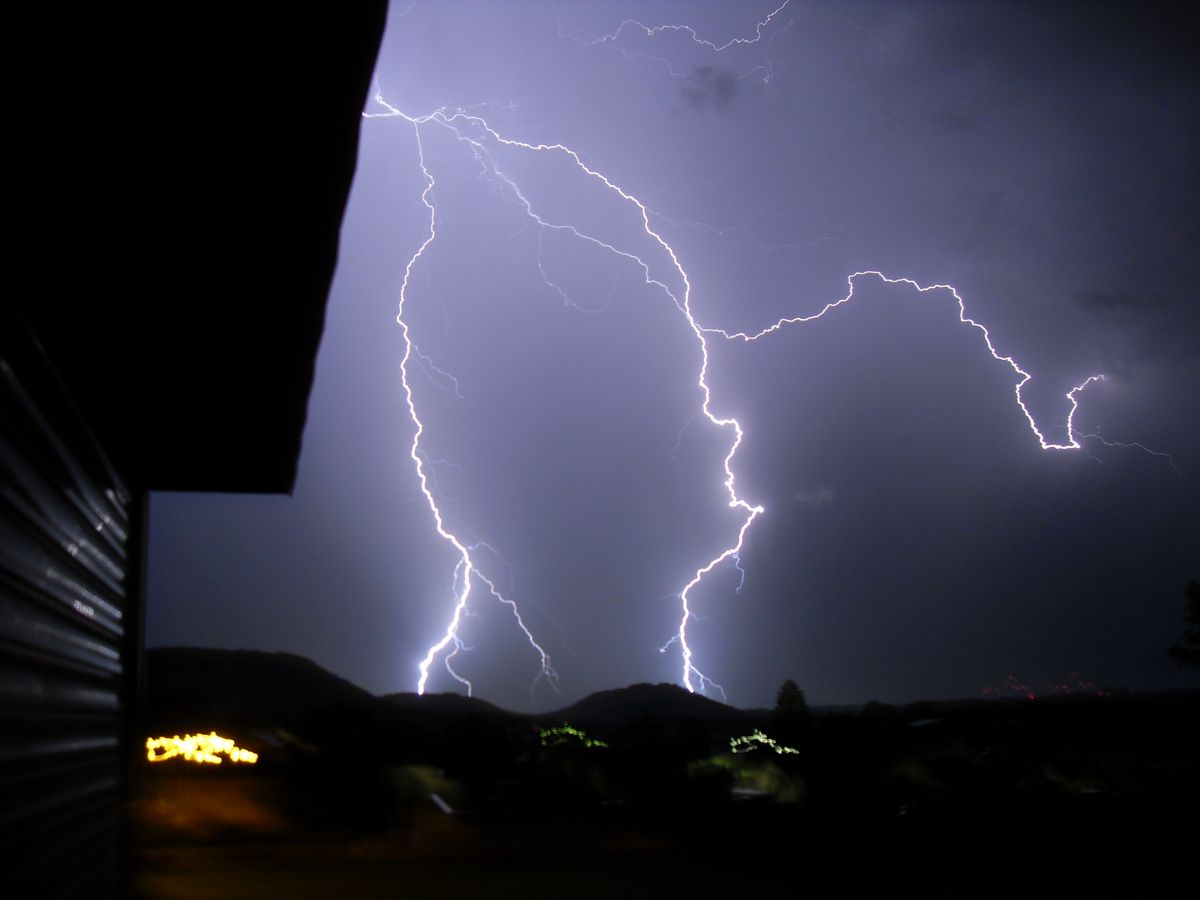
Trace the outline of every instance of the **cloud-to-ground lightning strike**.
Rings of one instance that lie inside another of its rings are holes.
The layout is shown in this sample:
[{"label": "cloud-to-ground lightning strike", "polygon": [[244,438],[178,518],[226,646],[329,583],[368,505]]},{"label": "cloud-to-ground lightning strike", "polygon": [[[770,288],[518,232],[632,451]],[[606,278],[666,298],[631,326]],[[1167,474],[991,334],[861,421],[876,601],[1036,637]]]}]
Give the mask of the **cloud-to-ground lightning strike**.
[{"label": "cloud-to-ground lightning strike", "polygon": [[468,547],[448,529],[428,483],[419,442],[424,430],[408,379],[408,365],[414,346],[403,314],[412,270],[436,237],[436,208],[429,198],[436,183],[426,163],[420,127],[433,122],[451,129],[459,139],[470,143],[478,160],[487,155],[480,141],[463,135],[454,124],[460,121],[479,129],[498,144],[530,151],[566,154],[577,168],[638,209],[644,230],[666,253],[683,286],[681,298],[665,282],[653,277],[650,265],[640,257],[587,234],[573,226],[550,223],[539,216],[514,182],[493,166],[493,170],[514,192],[528,213],[541,227],[561,229],[636,263],[642,268],[646,283],[661,288],[684,315],[701,351],[701,366],[696,382],[702,393],[701,411],[715,426],[734,429],[735,438],[723,462],[728,505],[745,513],[737,542],[697,569],[679,595],[682,608],[678,637],[683,656],[683,684],[690,690],[708,685],[720,688],[695,665],[686,629],[691,618],[690,593],[710,571],[729,559],[737,560],[750,524],[765,510],[737,496],[732,461],[744,437],[737,419],[715,415],[711,407],[711,390],[706,378],[709,364],[707,340],[690,307],[691,284],[673,248],[651,227],[648,207],[599,172],[587,166],[575,151],[561,144],[532,144],[504,137],[479,116],[441,110],[415,118],[387,103],[378,92],[374,99],[388,111],[372,117],[398,117],[413,125],[416,136],[419,162],[426,184],[421,200],[430,213],[430,232],[405,267],[397,320],[402,328],[405,350],[400,366],[408,411],[416,429],[410,450],[422,491],[433,514],[437,533],[455,549],[460,557],[455,571],[456,600],[451,621],[441,639],[430,647],[419,667],[418,693],[424,693],[431,663],[452,643],[456,644],[446,663],[449,673],[471,690],[471,684],[455,672],[448,662],[462,647],[457,635],[469,599],[472,574],[484,582],[496,597],[510,606],[520,627],[543,660],[539,677],[556,678],[548,657],[519,617],[515,603],[504,599],[494,585],[476,567]]},{"label": "cloud-to-ground lightning strike", "polygon": [[476,567],[471,555],[471,549],[446,527],[442,514],[430,486],[420,442],[424,427],[417,410],[408,374],[408,364],[416,350],[403,312],[410,280],[414,267],[437,236],[437,211],[430,198],[435,186],[435,181],[425,162],[420,126],[433,117],[412,118],[385,104],[391,115],[399,116],[413,125],[417,148],[419,165],[427,183],[420,199],[429,212],[429,233],[406,265],[401,286],[397,321],[402,330],[404,346],[400,369],[406,405],[415,428],[409,454],[416,468],[421,490],[433,514],[436,532],[459,553],[453,580],[456,597],[452,619],[442,638],[431,647],[419,665],[418,693],[423,695],[429,676],[429,669],[436,657],[453,642],[454,648],[443,660],[448,673],[465,686],[470,696],[473,689],[471,683],[452,668],[451,661],[464,647],[458,632],[470,596],[472,576],[483,582],[493,597],[510,608],[519,627],[540,657],[541,668],[533,684],[544,677],[552,686],[557,682],[557,675],[546,652],[536,641],[522,619],[515,603],[504,596],[490,579]]},{"label": "cloud-to-ground lightning strike", "polygon": [[[459,554],[454,577],[456,599],[452,618],[441,639],[431,646],[419,666],[418,692],[424,692],[432,662],[453,643],[454,647],[443,660],[450,674],[471,690],[470,682],[455,671],[449,662],[464,648],[458,633],[468,603],[472,577],[481,580],[497,601],[509,606],[519,627],[542,659],[540,675],[553,682],[556,675],[546,651],[536,642],[520,615],[515,603],[503,595],[492,581],[480,572],[471,554],[477,545],[466,545],[447,528],[428,481],[419,444],[424,430],[407,378],[409,358],[415,353],[404,311],[410,274],[436,236],[437,211],[430,198],[435,182],[425,160],[420,127],[433,124],[450,129],[458,139],[471,145],[475,159],[488,166],[513,192],[529,216],[542,228],[559,229],[639,264],[646,283],[662,290],[682,313],[700,351],[700,365],[695,382],[702,399],[699,411],[715,426],[733,431],[733,439],[723,461],[728,506],[740,510],[744,517],[734,542],[694,571],[677,596],[681,607],[678,631],[663,649],[678,642],[682,658],[681,682],[688,690],[723,689],[700,670],[688,640],[688,627],[694,616],[691,593],[711,571],[730,561],[744,579],[740,558],[749,528],[765,508],[739,496],[732,464],[745,435],[737,418],[717,414],[712,407],[712,391],[707,379],[709,364],[708,334],[730,340],[757,341],[788,326],[812,322],[853,299],[857,278],[875,277],[889,284],[905,285],[921,293],[947,291],[958,305],[959,321],[979,331],[992,358],[1008,365],[1019,379],[1014,389],[1015,399],[1041,447],[1046,450],[1073,450],[1081,447],[1072,422],[1078,406],[1077,395],[1101,376],[1093,374],[1067,392],[1066,441],[1049,440],[1026,405],[1020,392],[1031,377],[1013,358],[998,351],[987,328],[967,315],[964,301],[953,286],[940,284],[922,286],[911,279],[890,277],[876,271],[861,271],[849,276],[847,293],[812,315],[784,318],[755,333],[735,332],[701,325],[691,310],[691,282],[673,247],[649,224],[652,213],[643,202],[588,165],[575,150],[561,144],[528,143],[503,136],[481,117],[457,111],[439,110],[419,118],[405,114],[376,95],[376,101],[388,111],[372,117],[398,117],[413,125],[417,140],[418,158],[426,183],[421,200],[430,212],[430,232],[405,267],[398,320],[402,327],[406,348],[401,368],[408,409],[416,429],[410,451],[424,495],[434,517],[436,530]],[[642,220],[642,230],[664,250],[682,289],[679,293],[653,274],[652,265],[638,255],[596,238],[573,226],[550,222],[540,216],[515,183],[492,162],[483,141],[531,152],[565,154],[577,169],[634,207]],[[464,134],[461,127],[475,128],[478,138]]]},{"label": "cloud-to-ground lightning strike", "polygon": [[[991,358],[1008,366],[1016,378],[1014,399],[1042,451],[1082,450],[1082,441],[1091,439],[1108,446],[1133,447],[1164,458],[1175,468],[1172,457],[1139,444],[1112,442],[1101,437],[1098,431],[1077,434],[1074,421],[1082,391],[1105,376],[1093,373],[1066,392],[1065,435],[1051,434],[1039,424],[1021,394],[1033,376],[1010,355],[999,351],[988,328],[967,314],[965,300],[950,284],[927,284],[873,270],[857,271],[847,277],[847,292],[811,314],[781,318],[757,331],[733,331],[700,323],[692,309],[692,282],[674,248],[651,226],[652,217],[683,227],[702,223],[673,223],[585,161],[579,152],[561,143],[531,143],[504,136],[475,111],[480,107],[440,108],[421,116],[410,115],[389,104],[378,91],[373,99],[385,111],[364,113],[367,118],[398,118],[413,127],[419,164],[425,185],[420,197],[429,214],[429,232],[405,265],[397,316],[404,342],[401,376],[407,408],[415,429],[409,452],[438,534],[459,556],[453,571],[454,608],[448,626],[419,663],[418,694],[426,690],[431,665],[440,657],[449,674],[472,692],[472,683],[453,668],[452,659],[467,648],[459,633],[469,602],[473,580],[481,582],[496,601],[509,607],[515,621],[540,659],[540,670],[533,684],[544,678],[553,686],[558,678],[548,654],[535,639],[516,606],[479,567],[473,554],[482,548],[496,553],[484,542],[467,543],[448,528],[435,496],[420,441],[425,431],[409,380],[409,363],[416,356],[434,382],[445,389],[450,381],[458,395],[458,383],[418,352],[404,314],[412,273],[437,237],[438,214],[434,200],[435,180],[428,163],[421,130],[431,125],[446,129],[467,146],[482,172],[493,176],[539,228],[536,263],[544,283],[565,303],[583,312],[596,312],[576,305],[565,289],[550,278],[543,263],[543,234],[548,230],[564,232],[638,266],[645,284],[663,292],[679,311],[695,339],[700,361],[694,382],[700,396],[699,408],[681,432],[702,414],[714,427],[731,432],[730,445],[722,460],[727,505],[742,517],[733,542],[694,570],[675,597],[680,606],[677,632],[659,649],[662,653],[677,644],[681,655],[681,683],[690,691],[713,689],[724,696],[723,688],[700,670],[688,638],[689,625],[695,617],[692,594],[710,572],[729,562],[738,574],[738,591],[747,577],[740,561],[750,527],[766,509],[738,495],[733,465],[745,435],[737,418],[715,412],[709,381],[709,337],[753,343],[791,326],[811,323],[853,300],[858,282],[867,278],[910,289],[920,295],[948,295],[958,307],[958,321],[978,332]],[[641,232],[666,255],[661,262],[592,235],[574,224],[547,220],[509,175],[502,171],[490,147],[563,157],[583,176],[599,184],[641,219]],[[625,20],[612,32],[583,44],[623,50],[615,44],[626,30],[640,30],[647,39],[674,32],[715,53],[764,41],[770,24],[790,5],[786,0],[755,26],[753,37],[738,37],[719,43],[702,38],[691,25],[647,25],[635,20]],[[764,245],[747,229],[742,228],[762,249],[779,250],[792,245]],[[765,82],[772,76],[769,58],[752,71],[763,71]]]}]

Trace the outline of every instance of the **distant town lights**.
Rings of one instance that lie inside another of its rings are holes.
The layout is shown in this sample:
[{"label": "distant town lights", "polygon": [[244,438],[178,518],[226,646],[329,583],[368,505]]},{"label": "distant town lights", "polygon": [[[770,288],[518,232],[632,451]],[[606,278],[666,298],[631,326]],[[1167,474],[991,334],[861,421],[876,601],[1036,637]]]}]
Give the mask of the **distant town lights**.
[{"label": "distant town lights", "polygon": [[225,754],[231,762],[254,764],[258,759],[257,753],[236,746],[232,740],[211,732],[206,735],[202,734],[196,735],[188,734],[181,738],[177,735],[170,737],[146,738],[147,758],[149,762],[160,762],[180,756],[185,760],[205,764],[221,764],[224,760],[217,754]]}]

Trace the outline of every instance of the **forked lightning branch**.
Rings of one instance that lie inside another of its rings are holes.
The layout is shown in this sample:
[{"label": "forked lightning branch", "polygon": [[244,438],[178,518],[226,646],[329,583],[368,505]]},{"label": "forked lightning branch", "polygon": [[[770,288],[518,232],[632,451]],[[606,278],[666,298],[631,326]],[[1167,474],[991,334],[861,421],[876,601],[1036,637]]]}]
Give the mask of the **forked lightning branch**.
[{"label": "forked lightning branch", "polygon": [[[790,326],[798,326],[820,319],[852,301],[860,279],[877,279],[891,285],[904,285],[920,294],[942,294],[962,324],[978,332],[985,352],[1015,374],[1014,398],[1040,448],[1047,451],[1074,451],[1082,447],[1073,422],[1081,392],[1104,376],[1090,375],[1066,392],[1065,440],[1052,440],[1025,403],[1021,392],[1032,377],[1011,355],[999,351],[986,327],[968,315],[965,300],[952,285],[922,285],[906,277],[893,277],[878,271],[859,271],[848,276],[846,293],[813,314],[782,318],[756,332],[736,332],[701,324],[692,311],[692,283],[675,249],[651,226],[651,209],[604,174],[586,164],[578,151],[562,144],[529,143],[503,135],[480,116],[462,110],[438,109],[422,115],[412,115],[392,106],[379,91],[373,97],[376,110],[364,114],[367,118],[396,120],[411,128],[424,185],[420,198],[428,213],[428,234],[405,264],[397,319],[405,342],[400,372],[407,408],[415,429],[409,453],[436,532],[458,556],[452,574],[454,602],[446,628],[418,665],[417,693],[427,690],[431,667],[440,659],[447,672],[471,693],[472,683],[454,668],[453,661],[465,648],[460,635],[463,619],[478,587],[507,607],[540,663],[534,685],[543,679],[554,687],[558,677],[548,654],[522,618],[517,603],[503,593],[480,568],[472,546],[448,527],[430,484],[430,475],[421,444],[426,429],[410,383],[410,365],[417,353],[407,314],[413,273],[438,237],[437,182],[424,138],[427,129],[446,129],[458,141],[467,144],[486,174],[501,184],[538,228],[557,230],[637,265],[646,285],[657,291],[678,310],[682,325],[692,334],[701,355],[695,378],[699,410],[712,426],[731,435],[721,474],[728,505],[742,514],[742,522],[726,548],[690,572],[678,593],[679,625],[668,646],[679,646],[681,682],[690,692],[713,690],[724,695],[723,689],[700,669],[687,631],[693,619],[692,593],[712,571],[728,563],[737,566],[752,523],[764,512],[764,507],[741,496],[736,486],[735,458],[746,434],[737,418],[714,413],[709,380],[709,338],[756,343]],[[565,157],[583,177],[598,183],[635,213],[642,233],[662,250],[665,264],[646,259],[628,246],[619,246],[587,232],[579,223],[551,221],[536,208],[515,178],[499,167],[494,150],[501,148],[527,154]]]}]

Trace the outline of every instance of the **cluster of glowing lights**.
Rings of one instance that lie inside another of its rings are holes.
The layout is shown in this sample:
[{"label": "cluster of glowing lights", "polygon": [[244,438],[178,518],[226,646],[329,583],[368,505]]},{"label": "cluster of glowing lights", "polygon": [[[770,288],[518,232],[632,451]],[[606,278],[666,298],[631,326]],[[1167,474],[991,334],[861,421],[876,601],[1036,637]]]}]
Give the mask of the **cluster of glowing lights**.
[{"label": "cluster of glowing lights", "polygon": [[605,748],[609,746],[606,741],[588,737],[586,733],[567,724],[541,729],[540,734],[541,745],[545,747],[558,746],[569,743],[576,745],[581,745],[586,748]]},{"label": "cluster of glowing lights", "polygon": [[[734,460],[745,434],[737,418],[713,412],[709,370],[709,338],[753,343],[791,327],[810,323],[851,302],[860,280],[869,279],[947,298],[960,323],[976,332],[990,357],[1010,368],[1015,377],[1014,400],[1039,446],[1046,451],[1082,450],[1081,438],[1094,438],[1109,446],[1119,446],[1094,434],[1077,434],[1073,422],[1081,393],[1104,376],[1092,374],[1066,392],[1065,435],[1052,437],[1036,420],[1021,393],[1033,375],[997,347],[987,327],[969,316],[963,298],[952,284],[927,284],[869,269],[848,275],[846,293],[813,313],[782,318],[756,331],[733,331],[700,323],[692,310],[692,285],[676,251],[651,225],[652,218],[663,218],[606,175],[585,163],[580,152],[560,143],[530,143],[500,134],[487,120],[464,109],[439,108],[422,115],[411,115],[390,104],[378,90],[373,100],[383,111],[363,113],[366,118],[395,118],[412,127],[418,162],[425,184],[420,199],[428,213],[428,232],[403,269],[397,320],[402,330],[404,350],[400,368],[407,409],[415,429],[409,453],[438,535],[454,549],[457,560],[453,572],[454,605],[448,626],[418,664],[417,693],[424,693],[432,666],[439,657],[448,674],[472,692],[472,683],[453,668],[452,660],[467,648],[459,634],[475,581],[509,610],[542,664],[533,684],[543,679],[555,687],[557,676],[549,656],[522,619],[516,605],[481,570],[473,553],[480,545],[468,544],[450,529],[437,502],[421,440],[425,431],[409,380],[409,363],[418,362],[444,387],[459,395],[457,382],[418,351],[404,315],[414,271],[438,236],[439,215],[435,199],[436,181],[425,153],[424,129],[442,128],[469,147],[473,157],[540,229],[564,233],[637,265],[645,284],[662,293],[676,307],[696,343],[700,361],[694,380],[698,396],[697,415],[731,436],[722,466],[727,505],[741,512],[742,520],[734,541],[693,572],[676,596],[681,608],[677,632],[659,652],[677,644],[682,657],[681,682],[689,691],[713,689],[724,696],[722,687],[699,670],[687,633],[693,617],[692,591],[715,569],[729,563],[745,578],[740,562],[747,531],[766,508],[740,496],[735,485]],[[585,179],[598,184],[630,209],[638,223],[628,236],[646,235],[663,254],[662,262],[645,259],[628,247],[606,242],[573,223],[549,221],[539,212],[510,175],[501,170],[492,153],[493,146],[566,160]],[[703,38],[689,25],[648,26],[636,20],[625,20],[615,31],[589,43],[614,46],[625,30],[641,31],[648,40],[669,32],[683,35],[714,52],[764,41],[767,29],[791,2],[787,0],[757,24],[753,36],[718,43]],[[539,252],[538,264],[548,285],[569,298],[546,277]],[[769,59],[759,68],[770,79]],[[775,752],[796,752],[786,747]]]},{"label": "cluster of glowing lights", "polygon": [[730,751],[734,754],[745,754],[763,748],[771,750],[780,755],[796,754],[800,753],[797,749],[781,744],[761,731],[756,729],[752,734],[730,739]]},{"label": "cluster of glowing lights", "polygon": [[1109,692],[1097,688],[1096,684],[1078,671],[1072,671],[1064,678],[1059,678],[1045,684],[1039,692],[1017,675],[1007,674],[1001,683],[983,688],[980,693],[983,697],[1000,699],[1023,698],[1030,701],[1035,701],[1044,696],[1078,696],[1089,695],[1100,698],[1109,697]]},{"label": "cluster of glowing lights", "polygon": [[175,758],[202,764],[222,764],[221,753],[231,762],[253,764],[259,759],[258,753],[236,746],[233,740],[218,735],[214,732],[206,734],[150,738],[146,740],[147,758],[149,762],[156,763]]}]

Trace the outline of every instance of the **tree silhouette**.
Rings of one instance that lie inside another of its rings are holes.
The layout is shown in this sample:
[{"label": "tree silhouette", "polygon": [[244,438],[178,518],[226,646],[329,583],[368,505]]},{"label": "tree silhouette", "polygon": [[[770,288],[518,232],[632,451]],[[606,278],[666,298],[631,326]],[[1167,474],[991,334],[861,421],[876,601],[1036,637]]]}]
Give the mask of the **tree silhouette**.
[{"label": "tree silhouette", "polygon": [[1189,581],[1185,589],[1187,601],[1185,609],[1185,630],[1182,639],[1168,650],[1169,655],[1182,666],[1200,666],[1200,582],[1194,579]]},{"label": "tree silhouette", "polygon": [[793,680],[789,679],[782,684],[777,693],[776,705],[771,714],[770,723],[774,736],[786,744],[794,746],[802,744],[812,728],[812,717],[803,691]]},{"label": "tree silhouette", "polygon": [[785,715],[805,715],[809,712],[804,692],[794,680],[788,679],[782,684],[777,693],[775,711]]}]

